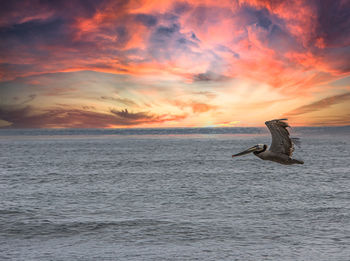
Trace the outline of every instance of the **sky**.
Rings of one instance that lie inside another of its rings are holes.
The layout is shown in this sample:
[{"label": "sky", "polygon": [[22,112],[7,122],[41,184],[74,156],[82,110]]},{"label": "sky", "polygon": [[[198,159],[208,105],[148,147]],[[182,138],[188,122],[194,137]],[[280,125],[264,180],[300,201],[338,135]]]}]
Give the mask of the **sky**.
[{"label": "sky", "polygon": [[329,126],[350,125],[350,0],[229,0],[225,1],[211,0],[196,1],[146,0],[62,0],[58,1],[46,0],[10,1],[0,0],[0,128],[95,128],[202,127],[263,126],[265,121],[278,118],[287,118],[292,126]]}]

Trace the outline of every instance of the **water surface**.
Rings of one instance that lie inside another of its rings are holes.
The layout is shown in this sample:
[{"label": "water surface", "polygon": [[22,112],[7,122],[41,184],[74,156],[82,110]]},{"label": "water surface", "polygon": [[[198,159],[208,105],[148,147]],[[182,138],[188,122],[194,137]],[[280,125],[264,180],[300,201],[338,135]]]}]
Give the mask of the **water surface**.
[{"label": "water surface", "polygon": [[286,166],[263,161],[253,155],[232,159],[231,155],[258,143],[270,144],[270,137],[264,129],[213,128],[199,129],[64,130],[0,130],[0,260],[338,260],[349,260],[350,252],[350,136],[349,127],[341,128],[301,128],[292,130],[302,140],[302,146],[296,149],[295,157],[304,159],[305,165]]}]

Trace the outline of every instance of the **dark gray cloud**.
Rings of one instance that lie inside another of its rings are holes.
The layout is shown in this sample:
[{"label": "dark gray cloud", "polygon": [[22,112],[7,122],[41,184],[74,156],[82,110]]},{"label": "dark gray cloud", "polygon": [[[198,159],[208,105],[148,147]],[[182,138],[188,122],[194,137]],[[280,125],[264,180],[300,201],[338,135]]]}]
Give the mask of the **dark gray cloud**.
[{"label": "dark gray cloud", "polygon": [[[6,24],[5,20],[9,23],[15,23],[22,19],[26,17],[33,17],[39,14],[46,13],[51,13],[55,17],[62,17],[67,20],[70,20],[77,16],[82,17],[90,17],[94,15],[97,11],[104,7],[106,3],[111,0],[101,0],[97,1],[93,0],[58,0],[60,1],[52,0],[28,0],[24,1],[20,0],[14,0],[8,1],[4,0],[6,1],[1,1],[0,16],[1,16],[0,20],[2,24]],[[128,1],[118,0],[120,1],[115,1],[115,5],[119,5],[119,8],[122,8]]]},{"label": "dark gray cloud", "polygon": [[129,112],[127,109],[123,110],[111,110],[111,113],[103,113],[79,109],[57,108],[53,108],[37,113],[33,107],[28,106],[24,107],[2,106],[0,109],[0,119],[9,122],[11,125],[5,128],[50,128],[54,127],[73,128],[104,128],[114,126],[134,126],[147,123],[147,124],[158,123],[169,121],[174,121],[182,119],[186,117],[186,115],[168,115],[170,114],[159,115],[151,114],[147,112]]},{"label": "dark gray cloud", "polygon": [[200,42],[201,41],[197,38],[196,34],[192,32],[191,34],[191,38],[192,40]]},{"label": "dark gray cloud", "polygon": [[135,20],[138,22],[139,22],[148,27],[152,27],[156,25],[158,20],[156,16],[151,15],[147,14],[138,14],[135,16]]},{"label": "dark gray cloud", "polygon": [[231,79],[229,77],[219,74],[209,71],[205,73],[202,73],[193,75],[193,81],[200,82],[218,82],[227,80]]},{"label": "dark gray cloud", "polygon": [[268,29],[272,23],[270,16],[272,16],[271,15],[266,8],[258,10],[257,9],[247,5],[243,5],[238,11],[237,15],[238,15],[243,18],[242,22],[245,23],[241,25],[251,25],[255,24],[265,29]]},{"label": "dark gray cloud", "polygon": [[129,40],[131,36],[130,35],[128,30],[126,26],[121,26],[121,25],[117,27],[115,31],[117,38],[117,40],[116,44],[118,44],[120,46],[124,46]]},{"label": "dark gray cloud", "polygon": [[0,28],[0,36],[4,42],[5,41],[14,40],[23,41],[27,44],[30,42],[39,40],[44,41],[55,39],[57,39],[62,36],[62,32],[64,29],[65,22],[63,19],[43,20],[33,20],[19,24],[12,25],[11,27],[6,27]]},{"label": "dark gray cloud", "polygon": [[158,39],[161,38],[167,37],[171,37],[174,33],[179,31],[180,27],[178,24],[173,24],[170,26],[159,26],[156,30],[155,35],[159,37]]},{"label": "dark gray cloud", "polygon": [[262,27],[266,29],[270,28],[269,27],[272,23],[271,21],[266,14],[265,15],[262,11],[258,11],[256,14],[257,20],[257,24]]},{"label": "dark gray cloud", "polygon": [[321,37],[324,39],[326,45],[330,47],[343,46],[350,45],[350,1],[336,0],[323,0],[321,1],[317,1],[317,8],[318,22],[316,32],[317,33],[316,38]]},{"label": "dark gray cloud", "polygon": [[112,113],[116,115],[122,119],[129,120],[133,120],[137,121],[141,120],[150,119],[150,120],[155,118],[155,116],[151,115],[150,114],[145,112],[141,112],[133,113],[128,111],[128,109],[123,109],[125,110],[111,110]]},{"label": "dark gray cloud", "polygon": [[166,60],[177,59],[179,55],[185,54],[189,56],[195,56],[196,54],[192,51],[192,47],[198,46],[198,39],[194,39],[195,35],[193,34],[186,34],[181,32],[180,24],[176,23],[172,23],[165,26],[166,25],[157,26],[150,36],[148,48],[148,52],[151,57],[157,60],[161,61]]}]

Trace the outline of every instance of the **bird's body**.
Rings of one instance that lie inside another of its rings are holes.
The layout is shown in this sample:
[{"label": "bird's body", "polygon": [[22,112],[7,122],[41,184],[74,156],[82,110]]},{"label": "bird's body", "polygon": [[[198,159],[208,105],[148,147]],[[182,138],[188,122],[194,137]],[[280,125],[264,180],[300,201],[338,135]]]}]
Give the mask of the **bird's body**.
[{"label": "bird's body", "polygon": [[291,138],[287,129],[289,126],[286,121],[286,119],[279,119],[265,122],[266,125],[270,131],[272,136],[272,141],[271,145],[269,149],[267,149],[267,145],[263,144],[259,144],[255,146],[240,153],[233,155],[232,157],[240,156],[252,152],[256,156],[263,160],[268,160],[287,165],[298,164],[304,164],[303,161],[292,158],[292,154],[294,150],[294,143],[297,143],[299,139]]},{"label": "bird's body", "polygon": [[273,161],[278,163],[287,165],[298,164],[303,164],[303,162],[299,160],[293,159],[287,155],[273,152],[274,151],[267,150],[265,151],[260,153],[254,152],[254,156],[255,155],[261,159],[264,160],[268,160]]}]

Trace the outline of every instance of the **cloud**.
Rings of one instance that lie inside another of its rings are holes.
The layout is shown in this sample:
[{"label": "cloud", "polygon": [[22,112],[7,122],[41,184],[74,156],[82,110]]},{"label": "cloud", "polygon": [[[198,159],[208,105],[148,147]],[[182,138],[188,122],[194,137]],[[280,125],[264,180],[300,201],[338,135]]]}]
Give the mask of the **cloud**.
[{"label": "cloud", "polygon": [[285,114],[285,116],[295,116],[302,115],[308,113],[325,109],[333,105],[344,102],[350,100],[350,92],[346,92],[346,93],[325,98],[307,105],[302,106]]},{"label": "cloud", "polygon": [[[96,110],[96,107],[95,106],[83,105],[82,104],[82,109],[85,110]],[[66,107],[68,105],[63,105],[63,107]],[[59,105],[58,103],[57,105]]]},{"label": "cloud", "polygon": [[193,75],[193,81],[198,82],[218,82],[223,81],[231,79],[230,78],[226,76],[214,73],[215,72],[208,71],[205,73],[201,73]]},{"label": "cloud", "polygon": [[19,106],[17,105],[23,105],[29,103],[35,99],[37,95],[35,94],[29,94],[31,95],[27,95],[24,99],[17,96],[12,97],[13,105]]},{"label": "cloud", "polygon": [[[26,22],[20,24],[16,24],[10,27],[4,28],[0,31],[0,36],[3,40],[2,42],[3,44],[7,43],[9,45],[12,43],[21,43],[29,44],[40,41],[41,43],[48,44],[53,44],[58,41],[62,41],[62,37],[64,37],[65,24],[64,20],[58,18],[53,20],[34,20]],[[5,47],[11,47],[9,46],[2,46]]]},{"label": "cloud", "polygon": [[309,122],[308,125],[311,126],[350,126],[350,114],[343,114],[345,115],[341,115],[323,116],[317,116],[312,119],[314,121]]},{"label": "cloud", "polygon": [[218,95],[214,93],[209,91],[200,91],[198,92],[193,92],[193,94],[198,95],[202,95],[208,98],[208,99],[212,99],[216,97]]},{"label": "cloud", "polygon": [[133,113],[128,111],[128,109],[123,109],[125,110],[111,110],[112,113],[125,120],[128,121],[128,120],[137,121],[142,120],[140,121],[155,119],[156,117],[145,112],[141,112]]},{"label": "cloud", "polygon": [[135,126],[145,124],[151,124],[162,123],[170,121],[178,121],[186,118],[186,115],[172,115],[168,114],[158,115],[142,112],[130,113],[127,109],[123,110],[111,110],[111,113],[106,113],[83,110],[79,109],[57,108],[53,108],[38,112],[35,108],[29,106],[18,108],[20,107],[0,107],[0,120],[7,122],[11,125],[4,127],[17,128],[103,128],[116,127]]},{"label": "cloud", "polygon": [[119,103],[119,104],[123,104],[127,106],[138,106],[135,102],[129,99],[125,98],[119,98],[113,97],[101,96],[101,99],[106,100],[108,100]]},{"label": "cloud", "polygon": [[172,102],[174,103],[173,104],[178,107],[182,109],[186,108],[187,107],[191,108],[192,112],[198,114],[207,112],[212,110],[216,110],[218,108],[217,106],[201,102],[194,101],[186,102],[185,102],[177,100]]},{"label": "cloud", "polygon": [[32,101],[36,98],[37,95],[35,94],[31,94],[27,96],[27,99],[26,99],[19,104],[22,105],[28,103]]},{"label": "cloud", "polygon": [[[136,75],[165,71],[186,77],[186,72],[195,75],[195,81],[206,81],[211,78],[208,72],[227,77],[247,77],[266,82],[276,87],[296,85],[303,86],[304,80],[314,76],[312,83],[317,82],[319,72],[312,70],[314,66],[323,73],[329,73],[328,81],[340,74],[348,73],[350,69],[348,64],[349,56],[349,1],[287,1],[241,0],[237,3],[225,2],[219,4],[212,1],[201,3],[193,1],[171,1],[158,4],[144,0],[140,1],[39,1],[33,1],[6,3],[1,11],[3,16],[0,20],[0,49],[6,50],[0,69],[0,75],[7,79],[39,73],[79,70],[89,70]],[[230,46],[230,52],[224,52],[220,46]]]},{"label": "cloud", "polygon": [[217,106],[210,105],[205,103],[192,102],[190,105],[194,113],[202,113],[207,112],[211,110],[216,110],[217,108]]},{"label": "cloud", "polygon": [[175,21],[167,25],[160,25],[154,29],[151,33],[149,39],[148,46],[147,44],[148,53],[152,58],[161,63],[169,61],[176,61],[181,62],[180,59],[187,59],[183,56],[187,55],[187,57],[192,59],[197,60],[195,52],[193,52],[192,48],[198,47],[197,39],[193,38],[193,33],[185,33],[181,32],[181,25]]},{"label": "cloud", "polygon": [[152,27],[156,25],[158,21],[157,22],[157,17],[153,15],[145,14],[137,14],[135,17],[135,21],[139,22],[148,27]]},{"label": "cloud", "polygon": [[173,6],[173,10],[176,14],[180,15],[187,12],[191,9],[191,5],[188,3],[184,1],[176,1]]},{"label": "cloud", "polygon": [[317,20],[316,33],[314,41],[320,46],[317,46],[321,48],[332,47],[330,48],[339,47],[344,47],[350,44],[350,1],[334,0],[326,0],[324,1],[320,1],[317,7],[318,15]]}]

